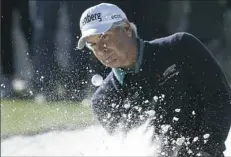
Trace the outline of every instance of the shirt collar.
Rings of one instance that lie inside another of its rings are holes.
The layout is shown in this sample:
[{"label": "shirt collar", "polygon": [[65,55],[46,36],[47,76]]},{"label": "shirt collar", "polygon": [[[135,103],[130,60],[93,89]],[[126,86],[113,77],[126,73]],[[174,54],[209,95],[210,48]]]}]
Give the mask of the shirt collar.
[{"label": "shirt collar", "polygon": [[135,67],[130,69],[118,68],[112,68],[112,70],[117,79],[120,83],[122,86],[124,79],[124,77],[126,73],[138,73],[140,71],[140,67],[142,63],[143,54],[144,46],[144,42],[143,40],[138,38],[138,49],[139,49],[136,61]]}]

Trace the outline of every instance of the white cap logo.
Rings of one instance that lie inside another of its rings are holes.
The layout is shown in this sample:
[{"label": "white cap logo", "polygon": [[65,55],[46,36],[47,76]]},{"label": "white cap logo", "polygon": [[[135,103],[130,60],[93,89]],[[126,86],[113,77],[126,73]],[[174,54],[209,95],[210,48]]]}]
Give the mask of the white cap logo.
[{"label": "white cap logo", "polygon": [[101,4],[94,6],[84,11],[84,12],[81,17],[80,22],[80,27],[82,35],[78,42],[78,49],[82,49],[85,45],[85,38],[88,36],[92,35],[101,34],[109,30],[114,22],[123,21],[121,20],[127,19],[126,15],[125,14],[120,8],[113,4],[105,3],[101,3]]},{"label": "white cap logo", "polygon": [[81,21],[81,25],[82,27],[86,24],[92,21],[97,20],[99,21],[97,22],[101,22],[102,21],[101,14],[102,13],[97,13],[93,14],[89,15],[89,14]]}]

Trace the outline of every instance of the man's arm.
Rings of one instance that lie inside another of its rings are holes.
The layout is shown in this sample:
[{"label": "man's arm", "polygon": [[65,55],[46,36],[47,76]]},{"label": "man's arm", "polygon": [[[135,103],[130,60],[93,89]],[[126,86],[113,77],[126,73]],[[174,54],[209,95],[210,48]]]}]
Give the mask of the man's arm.
[{"label": "man's arm", "polygon": [[197,38],[192,35],[185,33],[182,39],[182,44],[184,45],[185,59],[188,74],[191,76],[191,80],[194,84],[196,91],[200,98],[200,103],[198,104],[200,109],[201,119],[200,127],[198,131],[200,138],[199,142],[195,144],[195,149],[199,148],[203,151],[207,152],[213,156],[218,156],[224,151],[225,147],[224,143],[228,135],[231,123],[231,95],[230,88],[226,79],[221,69],[209,51]]},{"label": "man's arm", "polygon": [[121,116],[120,107],[123,100],[121,93],[116,89],[112,82],[112,72],[106,79],[102,86],[97,89],[92,98],[92,106],[93,112],[95,116],[102,126],[106,129],[108,133],[113,133],[118,126]]}]

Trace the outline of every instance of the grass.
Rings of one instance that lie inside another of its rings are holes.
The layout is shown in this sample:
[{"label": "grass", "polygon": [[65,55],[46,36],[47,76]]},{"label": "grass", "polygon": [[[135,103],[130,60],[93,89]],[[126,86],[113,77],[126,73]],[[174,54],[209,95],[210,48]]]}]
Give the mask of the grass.
[{"label": "grass", "polygon": [[75,128],[80,127],[91,124],[94,122],[92,114],[89,105],[79,103],[69,102],[52,102],[41,104],[36,103],[31,100],[1,100],[1,137],[8,136],[23,134],[27,134],[33,132],[42,132],[48,129],[67,128]]}]

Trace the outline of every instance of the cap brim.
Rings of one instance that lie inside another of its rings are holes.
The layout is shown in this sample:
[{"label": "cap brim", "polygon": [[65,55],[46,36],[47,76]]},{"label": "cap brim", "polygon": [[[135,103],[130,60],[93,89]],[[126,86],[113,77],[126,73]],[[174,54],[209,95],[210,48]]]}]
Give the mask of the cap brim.
[{"label": "cap brim", "polygon": [[82,35],[78,42],[78,44],[77,48],[79,49],[83,49],[86,43],[86,37],[93,35],[101,34],[104,33],[110,29],[112,25],[112,23],[106,23],[108,24],[103,24],[96,26],[93,28],[88,28],[86,31],[82,31]]}]

